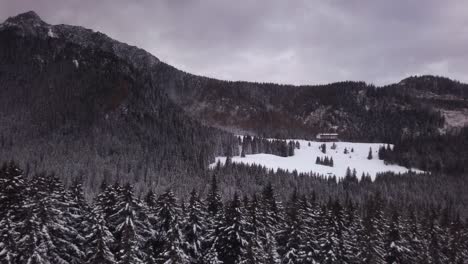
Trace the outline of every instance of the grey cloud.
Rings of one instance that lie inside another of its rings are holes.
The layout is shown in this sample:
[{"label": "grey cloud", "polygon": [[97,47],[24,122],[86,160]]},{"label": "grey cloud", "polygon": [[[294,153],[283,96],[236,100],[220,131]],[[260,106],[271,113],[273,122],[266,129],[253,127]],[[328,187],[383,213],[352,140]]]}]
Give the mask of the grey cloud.
[{"label": "grey cloud", "polygon": [[224,79],[301,84],[309,84],[348,80],[362,80],[379,84],[395,82],[412,74],[430,74],[443,75],[468,83],[468,18],[464,11],[468,10],[468,4],[465,0],[442,1],[389,0],[335,1],[301,0],[294,1],[274,0],[263,1],[191,0],[102,0],[98,1],[84,0],[0,0],[0,20],[27,10],[34,10],[46,21],[53,24],[61,23],[82,25],[105,33],[121,41],[144,48],[162,60],[183,70],[197,74]]}]

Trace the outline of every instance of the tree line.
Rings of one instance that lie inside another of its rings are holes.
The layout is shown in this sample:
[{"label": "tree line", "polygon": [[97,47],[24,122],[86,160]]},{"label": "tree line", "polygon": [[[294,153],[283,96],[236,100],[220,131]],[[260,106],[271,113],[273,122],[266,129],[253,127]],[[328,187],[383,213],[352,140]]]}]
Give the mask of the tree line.
[{"label": "tree line", "polygon": [[297,141],[295,142],[291,140],[289,142],[285,140],[275,139],[268,139],[255,136],[250,136],[249,135],[242,137],[238,137],[239,144],[241,147],[241,157],[245,157],[245,155],[262,153],[271,154],[283,157],[294,156],[294,152],[296,148],[299,149],[301,145]]}]

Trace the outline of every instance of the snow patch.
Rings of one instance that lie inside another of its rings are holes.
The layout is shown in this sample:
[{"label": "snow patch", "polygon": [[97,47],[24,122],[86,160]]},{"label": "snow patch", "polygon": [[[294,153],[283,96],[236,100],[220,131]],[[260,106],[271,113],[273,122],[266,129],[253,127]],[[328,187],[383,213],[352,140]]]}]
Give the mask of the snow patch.
[{"label": "snow patch", "polygon": [[72,61],[76,68],[79,68],[79,64],[78,60],[75,59]]},{"label": "snow patch", "polygon": [[[343,142],[336,142],[336,149],[331,149],[333,142],[323,142],[299,140],[294,140],[300,142],[300,149],[295,149],[295,155],[290,157],[284,157],[268,154],[259,154],[247,155],[243,158],[236,156],[232,158],[232,162],[239,163],[260,165],[272,169],[282,169],[291,171],[296,170],[300,173],[307,173],[311,172],[320,174],[326,176],[334,176],[341,178],[345,176],[347,168],[356,169],[358,178],[364,173],[369,173],[373,180],[377,173],[389,171],[397,173],[404,173],[410,171],[420,173],[424,172],[416,169],[410,169],[397,165],[389,164],[385,164],[383,160],[378,160],[378,153],[379,147],[388,144],[380,143],[365,143]],[[332,157],[335,165],[332,167],[316,164],[316,157]],[[226,157],[216,157],[216,162],[210,165],[215,166],[218,161],[222,164],[226,161]],[[322,153],[319,147],[322,144],[326,144],[326,154]],[[371,147],[373,159],[368,160],[368,155]],[[345,147],[349,153],[344,154]]]},{"label": "snow patch", "polygon": [[58,38],[58,36],[53,32],[52,28],[49,28],[48,31],[47,35],[51,38]]}]

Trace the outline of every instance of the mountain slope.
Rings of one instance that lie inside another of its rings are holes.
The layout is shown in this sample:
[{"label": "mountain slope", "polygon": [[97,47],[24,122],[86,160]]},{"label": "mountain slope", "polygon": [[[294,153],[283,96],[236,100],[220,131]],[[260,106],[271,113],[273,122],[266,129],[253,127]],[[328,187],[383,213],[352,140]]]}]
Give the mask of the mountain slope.
[{"label": "mountain slope", "polygon": [[138,182],[142,188],[152,185],[168,186],[188,174],[196,174],[205,168],[215,155],[228,152],[228,148],[236,139],[227,133],[203,126],[197,121],[187,116],[182,109],[171,101],[149,72],[160,62],[142,50],[114,41],[102,34],[78,27],[62,25],[52,26],[44,22],[32,11],[9,19],[0,26],[0,160],[14,159],[26,164],[31,171],[55,171],[66,180],[74,176],[85,177],[87,185],[96,189],[102,179]]}]

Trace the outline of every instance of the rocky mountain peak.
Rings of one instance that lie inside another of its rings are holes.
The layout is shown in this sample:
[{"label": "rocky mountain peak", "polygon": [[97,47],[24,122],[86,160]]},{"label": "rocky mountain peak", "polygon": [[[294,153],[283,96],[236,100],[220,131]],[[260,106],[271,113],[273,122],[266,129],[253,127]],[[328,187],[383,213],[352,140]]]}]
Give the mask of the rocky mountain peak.
[{"label": "rocky mountain peak", "polygon": [[45,22],[33,11],[28,11],[28,12],[17,15],[13,17],[9,17],[4,23],[0,24],[0,31],[7,30],[13,30],[17,34],[21,36],[46,36],[51,26]]},{"label": "rocky mountain peak", "polygon": [[19,23],[23,24],[27,23],[32,24],[45,24],[45,23],[39,16],[36,12],[32,11],[27,11],[29,12],[22,13],[12,17],[10,17],[5,21],[8,23],[20,24]]}]

